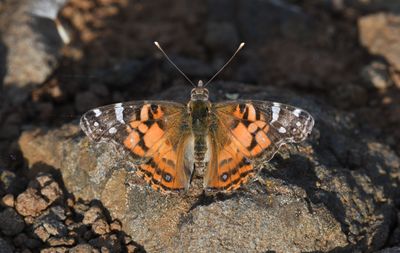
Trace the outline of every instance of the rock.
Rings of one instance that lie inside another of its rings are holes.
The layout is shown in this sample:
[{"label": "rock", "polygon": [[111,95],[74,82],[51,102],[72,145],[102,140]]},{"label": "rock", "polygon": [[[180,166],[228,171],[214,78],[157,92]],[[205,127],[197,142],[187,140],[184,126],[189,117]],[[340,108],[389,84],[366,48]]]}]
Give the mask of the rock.
[{"label": "rock", "polygon": [[[98,199],[110,213],[111,218],[120,220],[126,233],[131,236],[135,245],[149,252],[170,251],[233,251],[239,248],[244,251],[263,251],[274,250],[279,252],[326,251],[345,249],[352,251],[373,251],[382,248],[388,239],[394,222],[393,201],[400,193],[398,174],[400,159],[389,147],[377,141],[368,131],[359,131],[358,124],[350,113],[339,112],[322,103],[316,103],[312,97],[302,98],[288,91],[269,87],[245,85],[236,83],[214,83],[210,88],[211,97],[217,100],[225,98],[225,93],[240,94],[240,99],[266,100],[271,99],[299,106],[310,111],[316,121],[316,126],[309,140],[293,148],[289,146],[276,155],[260,173],[259,180],[251,183],[243,189],[232,194],[202,194],[200,179],[195,178],[191,189],[186,193],[165,196],[150,189],[145,182],[137,177],[132,169],[132,164],[109,143],[92,144],[79,133],[79,128],[74,124],[46,132],[34,131],[24,131],[19,141],[21,150],[30,167],[36,169],[52,167],[60,170],[66,187],[76,198],[85,200]],[[92,246],[109,248],[114,239],[107,233],[93,239],[94,234],[87,230],[86,237]],[[179,100],[182,95],[178,87],[173,87],[156,97]],[[85,206],[78,207],[90,223],[100,216],[98,211],[89,211]]]},{"label": "rock", "polygon": [[39,252],[42,253],[65,253],[69,252],[69,248],[65,247],[51,247],[43,249]]},{"label": "rock", "polygon": [[20,247],[26,247],[30,249],[34,249],[38,248],[41,244],[39,240],[28,237],[25,233],[21,233],[16,236],[15,236],[13,241],[14,243],[14,245],[18,245]]},{"label": "rock", "polygon": [[35,217],[39,215],[44,210],[54,202],[62,197],[62,192],[57,182],[55,182],[51,175],[45,173],[41,173],[33,180],[29,184],[29,186],[26,191],[25,191],[18,196],[16,202],[16,209],[21,215],[26,216],[31,216]]},{"label": "rock", "polygon": [[6,194],[2,199],[2,204],[5,206],[10,207],[14,207],[15,199],[14,201],[14,196],[11,194]]},{"label": "rock", "polygon": [[92,228],[93,232],[94,232],[99,235],[103,235],[110,232],[110,227],[106,220],[104,219],[98,219],[92,224]]},{"label": "rock", "polygon": [[377,89],[382,90],[389,88],[393,83],[390,78],[390,75],[386,65],[382,62],[374,61],[368,65],[363,68],[361,74],[365,81],[372,87]]},{"label": "rock", "polygon": [[103,235],[89,241],[89,244],[95,247],[96,248],[101,249],[101,252],[111,252],[108,250],[112,250],[114,252],[121,252],[122,250],[118,237],[115,235]]},{"label": "rock", "polygon": [[16,235],[22,231],[24,229],[25,225],[24,221],[20,215],[13,209],[12,208],[8,208],[1,212],[0,213],[0,229],[5,235],[12,236]]},{"label": "rock", "polygon": [[121,231],[122,229],[122,225],[120,221],[116,220],[114,220],[110,225],[110,229],[113,231]]},{"label": "rock", "polygon": [[16,211],[23,216],[31,216],[35,217],[37,216],[50,205],[50,203],[40,196],[36,189],[30,188],[28,188],[25,192],[21,193],[17,198],[16,203]]},{"label": "rock", "polygon": [[96,107],[98,107],[100,104],[100,100],[97,95],[90,91],[85,91],[87,92],[82,92],[77,94],[75,97],[75,109],[79,112],[85,112],[90,109]]},{"label": "rock", "polygon": [[374,253],[396,253],[400,252],[400,247],[391,247],[393,248],[388,248],[377,251]]},{"label": "rock", "polygon": [[327,0],[323,1],[325,4],[330,5],[336,9],[346,9],[346,8],[350,9],[349,12],[352,9],[356,9],[360,11],[375,12],[384,10],[390,12],[399,13],[400,11],[400,4],[398,1],[386,0],[370,0],[366,1],[362,0],[345,0],[347,1],[339,0]]},{"label": "rock", "polygon": [[92,206],[84,215],[84,217],[82,223],[87,225],[91,225],[93,232],[99,235],[102,235],[110,232],[110,227],[105,218],[100,208],[96,206]]},{"label": "rock", "polygon": [[344,84],[335,88],[331,93],[331,97],[337,107],[346,109],[353,108],[361,107],[366,105],[368,101],[368,95],[367,91],[364,87],[360,85],[350,84]]},{"label": "rock", "polygon": [[13,247],[5,240],[4,239],[0,237],[0,253],[13,253],[14,251]]},{"label": "rock", "polygon": [[48,239],[47,242],[50,246],[71,246],[75,244],[76,243],[75,239],[68,237],[56,238],[58,237],[52,237]]},{"label": "rock", "polygon": [[72,248],[71,248],[69,252],[72,253],[92,253],[93,251],[93,247],[89,244],[80,244],[76,246]]},{"label": "rock", "polygon": [[0,168],[0,189],[3,188],[6,193],[10,193],[16,195],[23,191],[23,190],[26,186],[26,184],[25,179],[18,177],[13,171]]},{"label": "rock", "polygon": [[46,198],[48,202],[52,203],[58,199],[61,198],[63,193],[58,184],[53,178],[50,174],[39,174],[36,178],[35,180],[30,182],[29,186],[40,190],[40,194]]},{"label": "rock", "polygon": [[2,38],[7,48],[7,59],[8,70],[4,79],[4,86],[25,87],[34,84],[41,84],[45,81],[58,65],[59,50],[62,44],[57,31],[55,22],[51,20],[45,20],[31,14],[32,7],[29,1],[15,1],[8,4],[7,8],[3,7],[5,11],[2,21]]},{"label": "rock", "polygon": [[309,18],[301,8],[295,5],[287,3],[286,1],[267,1],[257,0],[249,2],[249,1],[242,0],[237,3],[236,8],[237,12],[235,21],[238,26],[237,28],[242,39],[249,43],[261,43],[266,40],[276,38],[276,36],[287,35],[299,38],[306,34],[310,33]]},{"label": "rock", "polygon": [[35,234],[44,242],[51,237],[61,238],[67,235],[67,228],[59,218],[56,214],[49,212],[51,213],[45,214],[44,214],[36,219],[34,224],[33,225],[33,229]]},{"label": "rock", "polygon": [[400,39],[400,16],[395,14],[381,13],[376,13],[378,14],[373,14],[360,18],[358,22],[359,34],[360,40],[362,45],[367,48],[370,53],[384,57],[395,69],[400,70],[400,47],[399,43],[397,43]]},{"label": "rock", "polygon": [[90,224],[94,223],[97,220],[104,217],[102,213],[102,211],[99,207],[95,206],[94,206],[89,209],[89,210],[85,212],[84,217],[82,222],[87,225]]}]

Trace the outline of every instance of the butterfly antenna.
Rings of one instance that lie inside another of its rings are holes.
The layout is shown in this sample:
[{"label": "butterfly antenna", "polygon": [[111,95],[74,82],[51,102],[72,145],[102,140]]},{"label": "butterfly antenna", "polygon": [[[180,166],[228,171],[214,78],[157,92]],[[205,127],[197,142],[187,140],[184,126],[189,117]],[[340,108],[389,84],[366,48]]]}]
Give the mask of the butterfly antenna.
[{"label": "butterfly antenna", "polygon": [[242,42],[234,53],[226,63],[211,77],[206,83],[203,87],[207,86],[217,75],[218,77],[218,75],[232,60],[240,50],[244,47],[245,43],[243,42]]},{"label": "butterfly antenna", "polygon": [[154,43],[156,46],[163,54],[170,63],[184,76],[187,81],[189,81],[190,85],[191,83],[193,87],[197,87],[187,76],[177,65],[173,62],[165,52],[157,41],[154,42]]}]

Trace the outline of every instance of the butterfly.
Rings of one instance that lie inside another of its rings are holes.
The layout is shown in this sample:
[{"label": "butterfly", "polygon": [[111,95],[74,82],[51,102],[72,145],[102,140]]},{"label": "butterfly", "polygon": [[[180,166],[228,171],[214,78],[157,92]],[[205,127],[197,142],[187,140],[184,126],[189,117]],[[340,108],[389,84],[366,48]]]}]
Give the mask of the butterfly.
[{"label": "butterfly", "polygon": [[271,160],[282,144],[302,142],[310,134],[314,125],[314,119],[309,113],[302,109],[276,102],[248,100],[241,100],[213,103],[209,102],[209,92],[201,80],[198,84],[192,89],[190,101],[186,104],[168,101],[135,101],[108,105],[90,110],[81,117],[80,124],[81,128],[92,141],[99,142],[111,142],[127,151],[130,160],[134,163],[138,175],[144,178],[147,183],[154,189],[163,193],[178,192],[189,188],[194,171],[199,171],[203,176],[203,184],[205,189],[229,192],[237,189],[255,176],[265,162]]}]

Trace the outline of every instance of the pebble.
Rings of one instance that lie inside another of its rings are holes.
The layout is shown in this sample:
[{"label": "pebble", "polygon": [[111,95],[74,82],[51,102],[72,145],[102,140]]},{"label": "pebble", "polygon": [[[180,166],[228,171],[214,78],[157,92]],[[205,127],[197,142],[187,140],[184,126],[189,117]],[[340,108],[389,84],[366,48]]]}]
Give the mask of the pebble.
[{"label": "pebble", "polygon": [[75,244],[76,242],[77,241],[73,238],[67,237],[56,238],[58,237],[52,237],[48,239],[47,242],[50,246],[71,246]]},{"label": "pebble", "polygon": [[91,207],[90,208],[90,209],[85,212],[84,217],[82,222],[87,225],[90,224],[94,223],[96,220],[103,217],[102,211],[99,207],[95,206]]},{"label": "pebble", "polygon": [[0,253],[12,253],[14,252],[13,248],[7,241],[0,237]]},{"label": "pebble", "polygon": [[15,201],[14,196],[11,194],[5,194],[7,195],[3,196],[2,201],[3,206],[10,207],[14,207]]},{"label": "pebble", "polygon": [[110,228],[109,224],[104,220],[106,219],[100,218],[102,219],[98,219],[92,224],[92,228],[93,232],[94,232],[99,235],[103,235],[110,232]]},{"label": "pebble", "polygon": [[47,208],[50,204],[50,203],[43,198],[43,197],[38,194],[37,190],[32,188],[28,188],[25,192],[21,193],[17,198],[16,203],[16,211],[23,216],[31,216],[35,217],[41,214],[41,212]]},{"label": "pebble", "polygon": [[11,236],[16,235],[21,232],[25,227],[25,223],[21,216],[12,208],[8,208],[6,209],[0,213],[0,230],[1,230],[3,234]]},{"label": "pebble", "polygon": [[363,68],[361,72],[361,75],[363,78],[370,86],[380,90],[383,90],[389,88],[392,84],[388,71],[387,66],[383,63],[378,61],[374,61],[368,65]]},{"label": "pebble", "polygon": [[72,248],[71,248],[69,252],[72,253],[92,253],[94,249],[90,244],[80,244],[76,246]]}]

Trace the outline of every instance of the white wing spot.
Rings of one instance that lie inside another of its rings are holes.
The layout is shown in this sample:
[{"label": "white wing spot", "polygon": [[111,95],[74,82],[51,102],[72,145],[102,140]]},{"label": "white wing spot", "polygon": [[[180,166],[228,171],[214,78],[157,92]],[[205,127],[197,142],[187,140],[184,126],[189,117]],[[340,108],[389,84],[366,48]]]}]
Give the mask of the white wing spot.
[{"label": "white wing spot", "polygon": [[301,127],[302,123],[301,125],[301,122],[297,121],[299,122],[296,122],[296,126],[299,127]]},{"label": "white wing spot", "polygon": [[94,109],[93,112],[95,113],[95,117],[99,117],[102,113],[100,109]]},{"label": "white wing spot", "polygon": [[269,122],[272,123],[278,120],[280,111],[280,105],[277,103],[273,103],[273,105],[271,109],[272,109],[272,120]]},{"label": "white wing spot", "polygon": [[302,112],[302,110],[297,108],[297,109],[294,110],[293,113],[296,117],[299,117],[301,112]]},{"label": "white wing spot", "polygon": [[115,134],[117,131],[118,130],[114,127],[111,127],[108,132],[111,134]]},{"label": "white wing spot", "polygon": [[114,108],[115,108],[115,110],[116,120],[123,124],[125,124],[124,120],[123,119],[123,114],[124,108],[122,107],[122,103],[117,103]]},{"label": "white wing spot", "polygon": [[99,125],[99,123],[98,122],[94,122],[93,126],[94,125],[96,127],[100,126]]},{"label": "white wing spot", "polygon": [[278,129],[279,133],[286,133],[286,129],[283,127],[281,127]]}]

